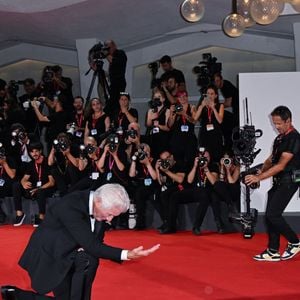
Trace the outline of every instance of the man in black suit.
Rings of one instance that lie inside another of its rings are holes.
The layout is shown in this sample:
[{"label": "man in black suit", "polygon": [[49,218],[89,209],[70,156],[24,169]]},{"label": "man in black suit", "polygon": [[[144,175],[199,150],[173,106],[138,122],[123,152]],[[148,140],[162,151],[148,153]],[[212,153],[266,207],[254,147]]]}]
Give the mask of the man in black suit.
[{"label": "man in black suit", "polygon": [[[70,193],[48,208],[45,220],[39,228],[33,233],[27,246],[19,262],[20,266],[28,272],[31,279],[32,288],[40,294],[45,294],[53,291],[55,299],[64,300],[71,299],[82,300],[90,299],[92,284],[95,277],[100,258],[108,259],[119,262],[149,255],[158,249],[160,245],[144,250],[142,246],[129,251],[106,245],[103,240],[106,222],[110,222],[116,216],[128,210],[129,204],[129,198],[124,188],[118,184],[105,184],[93,192],[86,191]],[[32,299],[46,299],[39,296]]]}]

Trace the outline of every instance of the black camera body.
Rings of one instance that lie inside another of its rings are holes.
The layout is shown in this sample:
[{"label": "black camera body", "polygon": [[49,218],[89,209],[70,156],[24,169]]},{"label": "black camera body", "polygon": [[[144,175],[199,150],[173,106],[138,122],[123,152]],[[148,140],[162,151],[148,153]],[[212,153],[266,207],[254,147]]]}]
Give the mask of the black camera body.
[{"label": "black camera body", "polygon": [[199,156],[198,165],[201,169],[202,168],[207,165],[208,161],[207,157],[206,157],[201,154]]},{"label": "black camera body", "polygon": [[164,169],[169,169],[171,165],[171,164],[169,159],[161,159],[160,164],[160,166]]},{"label": "black camera body", "polygon": [[110,48],[106,46],[101,42],[100,42],[96,44],[89,50],[88,60],[90,64],[95,63],[97,64],[95,65],[101,64],[101,66],[103,65],[103,61],[102,60],[106,58],[109,54],[109,50]]},{"label": "black camera body", "polygon": [[16,96],[19,90],[19,86],[24,84],[24,81],[22,80],[17,80],[19,81],[14,80],[10,80],[12,81],[9,81],[8,86],[8,91],[11,96]]},{"label": "black camera body", "polygon": [[162,104],[161,100],[159,99],[161,98],[155,98],[151,100],[148,103],[148,104],[150,108],[150,110],[151,108],[153,112],[157,112],[158,110],[158,106],[159,108]]},{"label": "black camera body", "polygon": [[133,139],[135,139],[137,136],[137,131],[134,129],[130,129],[126,131],[126,137],[128,138],[129,137]]},{"label": "black camera body", "polygon": [[106,141],[109,146],[109,150],[110,152],[114,152],[116,151],[118,146],[120,142],[119,137],[117,134],[110,134],[107,138],[107,140]]},{"label": "black camera body", "polygon": [[182,104],[178,103],[176,103],[175,106],[175,113],[178,113],[183,111],[183,107]]},{"label": "black camera body", "polygon": [[140,161],[144,160],[147,156],[147,153],[141,148],[139,148],[134,154],[132,157],[133,162],[134,161],[138,160]]},{"label": "black camera body", "polygon": [[55,139],[53,142],[53,146],[55,150],[55,151],[59,152],[66,151],[70,146],[69,142],[65,139]]},{"label": "black camera body", "polygon": [[12,137],[11,142],[12,146],[15,146],[18,141],[22,142],[26,139],[27,135],[25,132],[21,131],[12,131],[11,134]]},{"label": "black camera body", "polygon": [[3,144],[1,142],[0,145],[0,159],[5,159],[6,155],[6,152]]},{"label": "black camera body", "polygon": [[148,64],[148,68],[150,69],[151,73],[156,74],[157,74],[159,67],[159,62],[155,61],[153,62]]},{"label": "black camera body", "polygon": [[222,158],[223,165],[227,167],[228,167],[232,164],[232,160],[229,158]]}]

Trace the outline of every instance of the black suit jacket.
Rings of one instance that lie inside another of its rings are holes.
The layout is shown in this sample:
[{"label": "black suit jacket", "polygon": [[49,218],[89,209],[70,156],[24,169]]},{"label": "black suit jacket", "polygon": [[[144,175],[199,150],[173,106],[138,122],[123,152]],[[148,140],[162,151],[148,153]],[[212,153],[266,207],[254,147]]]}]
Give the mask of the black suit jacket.
[{"label": "black suit jacket", "polygon": [[105,226],[101,226],[100,232],[92,232],[91,228],[88,203],[89,203],[89,191],[83,191],[69,194],[48,208],[45,220],[33,233],[27,246],[19,261],[20,266],[28,272],[31,279],[32,288],[42,294],[52,291],[64,278],[71,267],[77,249],[82,247],[86,252],[95,257],[109,259],[120,262],[122,249],[108,246],[103,243],[104,231]]}]

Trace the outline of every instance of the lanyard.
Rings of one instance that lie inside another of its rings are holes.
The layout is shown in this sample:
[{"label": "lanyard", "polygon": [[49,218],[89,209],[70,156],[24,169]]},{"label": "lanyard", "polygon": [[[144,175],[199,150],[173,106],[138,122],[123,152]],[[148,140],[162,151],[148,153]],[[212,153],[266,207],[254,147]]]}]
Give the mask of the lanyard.
[{"label": "lanyard", "polygon": [[109,160],[109,170],[111,171],[113,167],[115,161],[114,160],[114,159],[110,153]]},{"label": "lanyard", "polygon": [[[79,114],[77,114],[75,115],[76,121],[77,124],[80,129],[82,124],[83,118],[83,113]],[[79,116],[80,114],[80,118]]]},{"label": "lanyard", "polygon": [[145,175],[146,178],[149,174],[149,170],[148,172],[147,166],[146,168],[143,164],[143,171]]},{"label": "lanyard", "polygon": [[93,118],[92,116],[92,128],[95,129],[98,119],[99,118]]},{"label": "lanyard", "polygon": [[125,115],[124,113],[120,112],[118,116],[118,123],[120,127],[121,125]]},{"label": "lanyard", "polygon": [[41,181],[42,169],[42,168],[41,164],[39,164],[35,163],[35,168],[38,175],[38,181]]},{"label": "lanyard", "polygon": [[208,116],[209,124],[211,124],[212,118],[212,110],[209,106],[207,109]]}]

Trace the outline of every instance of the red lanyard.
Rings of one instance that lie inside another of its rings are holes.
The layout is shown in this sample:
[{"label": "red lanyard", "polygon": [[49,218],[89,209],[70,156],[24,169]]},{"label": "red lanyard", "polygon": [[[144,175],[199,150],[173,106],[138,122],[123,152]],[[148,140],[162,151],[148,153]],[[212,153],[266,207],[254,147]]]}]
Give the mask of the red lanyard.
[{"label": "red lanyard", "polygon": [[204,180],[206,175],[205,174],[204,170],[200,168],[199,171],[199,173],[201,181],[202,183]]},{"label": "red lanyard", "polygon": [[42,169],[42,168],[41,164],[39,164],[35,163],[35,168],[38,175],[38,181],[41,181]]},{"label": "red lanyard", "polygon": [[124,113],[120,112],[118,116],[118,123],[120,127],[121,125],[125,115]]},{"label": "red lanyard", "polygon": [[209,124],[211,124],[212,118],[212,110],[209,106],[207,109],[208,116]]},{"label": "red lanyard", "polygon": [[[75,116],[78,127],[81,128],[82,123],[83,119],[83,113],[79,114],[75,114],[77,115]],[[80,114],[80,118],[79,116]]]},{"label": "red lanyard", "polygon": [[143,171],[146,177],[148,176],[149,172],[147,168],[147,166],[146,168],[143,164]]},{"label": "red lanyard", "polygon": [[97,117],[97,119],[93,118],[92,119],[92,128],[95,129],[98,119]]},{"label": "red lanyard", "polygon": [[110,153],[109,160],[109,170],[111,171],[113,167],[115,161],[114,160],[114,159]]},{"label": "red lanyard", "polygon": [[5,167],[1,166],[0,173],[0,178],[2,178],[4,170],[4,168]]}]

